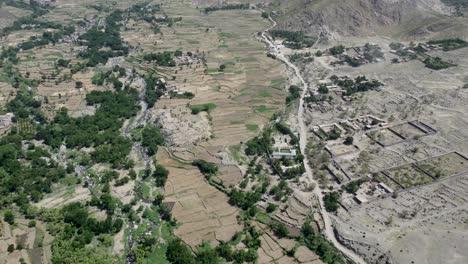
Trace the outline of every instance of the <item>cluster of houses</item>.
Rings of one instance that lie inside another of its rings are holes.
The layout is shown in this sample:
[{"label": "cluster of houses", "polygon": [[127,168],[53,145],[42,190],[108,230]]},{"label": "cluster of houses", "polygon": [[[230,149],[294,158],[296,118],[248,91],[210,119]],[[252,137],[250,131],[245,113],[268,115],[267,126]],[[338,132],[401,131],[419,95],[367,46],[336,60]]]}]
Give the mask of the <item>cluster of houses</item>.
[{"label": "cluster of houses", "polygon": [[444,49],[440,46],[435,44],[423,43],[418,44],[417,46],[415,45],[408,46],[404,44],[400,43],[394,43],[390,44],[390,53],[394,54],[400,57],[401,58],[396,58],[392,61],[398,63],[405,62],[416,57],[418,53],[425,53],[427,52],[443,50]]},{"label": "cluster of houses", "polygon": [[384,127],[388,126],[388,123],[384,120],[377,117],[373,115],[364,115],[356,118],[350,119],[346,119],[339,121],[335,123],[315,126],[312,130],[316,135],[322,139],[328,139],[328,135],[332,132],[338,133],[338,134],[342,135],[346,133],[349,134],[364,130],[369,130],[377,128]]},{"label": "cluster of houses", "polygon": [[346,62],[346,56],[350,57],[358,63],[362,65],[362,64],[377,63],[383,61],[384,55],[380,47],[376,44],[368,43],[364,46],[352,47],[346,50],[345,54],[340,55],[339,58],[342,62]]},{"label": "cluster of houses", "polygon": [[174,61],[175,61],[177,65],[186,65],[199,64],[201,63],[201,59],[196,56],[184,55],[180,56],[178,56],[174,57]]},{"label": "cluster of houses", "polygon": [[395,191],[384,183],[380,183],[372,181],[367,181],[361,185],[359,189],[357,190],[355,194],[350,194],[349,197],[343,197],[341,203],[345,208],[349,208],[355,205],[363,204],[376,199],[376,198],[391,194]]}]

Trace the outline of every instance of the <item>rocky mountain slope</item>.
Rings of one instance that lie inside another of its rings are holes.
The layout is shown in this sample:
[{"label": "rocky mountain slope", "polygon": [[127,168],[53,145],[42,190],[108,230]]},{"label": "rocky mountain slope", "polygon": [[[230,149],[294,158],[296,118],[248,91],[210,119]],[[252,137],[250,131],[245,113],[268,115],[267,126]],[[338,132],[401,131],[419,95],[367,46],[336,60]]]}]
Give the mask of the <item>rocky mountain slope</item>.
[{"label": "rocky mountain slope", "polygon": [[290,30],[302,30],[309,33],[326,37],[333,40],[341,36],[362,36],[383,35],[405,39],[449,37],[455,32],[459,35],[468,36],[467,31],[464,26],[466,19],[462,17],[460,12],[456,13],[454,8],[443,3],[439,0],[351,0],[347,1],[327,0],[300,0],[280,1],[276,0],[271,3],[270,10],[276,10],[276,16],[282,28]]},{"label": "rocky mountain slope", "polygon": [[369,36],[380,35],[407,40],[414,40],[423,38],[468,37],[468,30],[465,26],[468,21],[463,15],[464,11],[458,7],[460,1],[464,4],[465,0],[454,1],[450,0],[349,0],[345,1],[333,0],[236,0],[193,0],[194,5],[220,5],[234,3],[243,3],[264,4],[272,12],[279,23],[279,28],[295,31],[301,30],[313,35],[320,35],[325,38],[333,40],[345,36]]}]

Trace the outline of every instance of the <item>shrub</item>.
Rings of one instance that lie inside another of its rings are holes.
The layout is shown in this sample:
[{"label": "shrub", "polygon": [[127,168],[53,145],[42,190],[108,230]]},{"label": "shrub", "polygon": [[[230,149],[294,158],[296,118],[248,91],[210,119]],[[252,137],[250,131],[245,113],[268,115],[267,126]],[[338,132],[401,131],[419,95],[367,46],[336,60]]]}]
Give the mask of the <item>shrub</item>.
[{"label": "shrub", "polygon": [[451,67],[456,65],[444,61],[439,57],[427,57],[423,62],[427,68],[438,70],[445,69]]},{"label": "shrub", "polygon": [[146,147],[148,155],[152,156],[156,154],[158,150],[158,146],[164,144],[164,138],[159,128],[150,125],[145,127],[142,132],[142,137],[141,142],[144,147]]},{"label": "shrub", "polygon": [[13,213],[11,212],[13,211],[7,210],[4,214],[4,221],[10,224],[11,225],[13,225],[15,222],[15,218]]},{"label": "shrub", "polygon": [[280,222],[273,222],[270,226],[276,235],[280,238],[281,238],[285,237],[289,235],[289,232],[285,224],[284,224]]},{"label": "shrub", "polygon": [[10,254],[12,252],[16,249],[15,248],[13,244],[9,244],[7,250]]},{"label": "shrub", "polygon": [[174,264],[195,264],[196,262],[194,257],[191,252],[191,251],[180,239],[176,238],[169,242],[166,252],[166,256],[167,260]]},{"label": "shrub", "polygon": [[319,84],[318,92],[322,94],[326,94],[330,91],[329,90],[326,85],[321,84],[320,86]]},{"label": "shrub", "polygon": [[206,176],[210,176],[214,175],[218,173],[218,168],[216,164],[202,160],[196,160],[192,162],[192,165],[197,166],[201,173],[205,175]]},{"label": "shrub", "polygon": [[339,55],[343,53],[345,49],[346,48],[342,45],[337,45],[339,46],[335,46],[329,49],[329,50],[331,54],[337,56],[335,55]]},{"label": "shrub", "polygon": [[28,227],[30,227],[31,228],[36,226],[36,221],[32,220],[30,222],[29,220]]},{"label": "shrub", "polygon": [[190,106],[190,108],[192,112],[193,115],[195,115],[201,112],[208,112],[216,108],[217,106],[215,104],[211,103],[206,103],[208,104],[194,105]]},{"label": "shrub", "polygon": [[153,176],[156,180],[156,185],[159,187],[164,187],[168,177],[169,173],[169,172],[167,169],[160,165],[156,165],[155,167],[155,171],[153,172]]},{"label": "shrub", "polygon": [[337,192],[333,192],[325,194],[324,199],[323,197],[324,201],[325,207],[328,212],[334,212],[338,209],[339,205],[338,203],[340,196],[341,195]]},{"label": "shrub", "polygon": [[277,208],[277,206],[275,204],[269,203],[266,209],[266,212],[269,213],[270,213],[274,212]]},{"label": "shrub", "polygon": [[354,138],[351,136],[347,136],[344,142],[345,145],[352,145],[354,141]]}]

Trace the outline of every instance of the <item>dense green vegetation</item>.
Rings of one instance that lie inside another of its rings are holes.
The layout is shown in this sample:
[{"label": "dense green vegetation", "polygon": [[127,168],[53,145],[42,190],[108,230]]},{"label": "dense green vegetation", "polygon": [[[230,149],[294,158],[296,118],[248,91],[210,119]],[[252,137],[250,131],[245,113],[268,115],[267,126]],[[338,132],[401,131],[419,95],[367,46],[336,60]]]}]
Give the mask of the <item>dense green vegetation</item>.
[{"label": "dense green vegetation", "polygon": [[163,145],[164,143],[164,138],[159,128],[154,126],[149,125],[144,128],[142,132],[142,136],[141,140],[142,144],[146,149],[147,150],[147,154],[151,156],[156,154],[158,150],[158,146]]},{"label": "dense green vegetation", "polygon": [[280,38],[285,39],[284,45],[289,48],[296,49],[300,49],[310,47],[312,47],[315,42],[315,40],[313,37],[307,36],[304,32],[300,31],[275,30],[270,31],[270,32],[273,38]]},{"label": "dense green vegetation", "polygon": [[100,30],[97,26],[93,27],[80,37],[80,45],[87,46],[87,50],[80,52],[79,56],[88,60],[86,65],[90,67],[95,66],[100,63],[105,64],[109,58],[126,55],[128,54],[128,48],[122,41],[120,33],[120,22],[124,19],[124,11],[116,10],[109,15],[105,20],[105,31]]},{"label": "dense green vegetation", "polygon": [[300,93],[300,88],[298,86],[292,85],[288,88],[290,94],[287,96],[286,100],[286,104],[290,104],[290,103],[295,101],[296,99],[300,98],[301,94]]},{"label": "dense green vegetation", "polygon": [[335,46],[329,49],[329,52],[333,55],[335,56],[338,55],[342,54],[345,50],[345,47],[342,45],[337,45],[339,46]]},{"label": "dense green vegetation", "polygon": [[353,67],[358,67],[362,65],[363,64],[359,61],[347,55],[345,57],[345,62],[349,65]]},{"label": "dense green vegetation", "polygon": [[457,65],[452,64],[448,62],[443,61],[440,57],[427,57],[423,62],[427,68],[438,70],[444,69]]},{"label": "dense green vegetation", "polygon": [[181,94],[177,93],[173,91],[172,91],[170,92],[169,93],[169,94],[171,98],[184,99],[193,99],[195,95],[193,93],[189,92],[184,92]]},{"label": "dense green vegetation", "polygon": [[156,164],[155,167],[155,169],[152,175],[155,178],[156,186],[160,187],[164,187],[166,182],[169,175],[169,171],[165,168],[162,166],[158,164]]},{"label": "dense green vegetation", "polygon": [[20,89],[16,97],[7,104],[6,109],[10,112],[14,113],[17,118],[27,118],[31,117],[34,120],[38,122],[42,122],[46,119],[43,114],[40,110],[42,103],[41,101],[34,97],[32,92],[25,89]]},{"label": "dense green vegetation", "polygon": [[263,184],[265,185],[259,186],[252,191],[250,192],[243,191],[236,188],[234,188],[230,191],[229,196],[229,200],[230,204],[234,205],[244,210],[248,210],[254,207],[256,203],[260,200],[263,194],[266,193],[267,189],[267,185]]},{"label": "dense green vegetation", "polygon": [[356,193],[359,188],[362,184],[366,182],[366,180],[364,179],[360,179],[358,180],[352,181],[347,184],[344,188],[348,193]]},{"label": "dense green vegetation", "polygon": [[262,133],[262,134],[248,141],[246,144],[245,154],[251,156],[259,155],[268,154],[272,152],[272,148],[271,143],[272,145],[271,134],[271,130],[265,129]]},{"label": "dense green vegetation", "polygon": [[205,104],[195,105],[191,105],[190,108],[193,115],[195,115],[201,112],[208,112],[216,108],[218,106],[215,104],[211,103],[207,103]]},{"label": "dense green vegetation", "polygon": [[159,78],[152,75],[148,75],[150,76],[144,76],[145,84],[146,82],[145,98],[144,98],[149,107],[153,107],[154,105],[164,93],[166,90],[166,86],[163,81]]},{"label": "dense green vegetation", "polygon": [[448,5],[456,6],[461,7],[468,7],[468,0],[442,0],[442,2]]},{"label": "dense green vegetation", "polygon": [[376,80],[369,80],[364,76],[359,76],[354,79],[349,79],[345,77],[340,78],[334,75],[330,78],[334,83],[335,84],[341,87],[346,90],[346,95],[350,96],[351,95],[355,93],[361,92],[365,92],[370,90],[374,90],[384,85],[380,82]]},{"label": "dense green vegetation", "polygon": [[163,51],[165,52],[152,53],[148,53],[143,55],[143,60],[148,61],[155,61],[157,65],[162,66],[169,67],[173,67],[177,66],[173,58],[174,56],[174,52],[170,51]]},{"label": "dense green vegetation", "polygon": [[120,231],[123,226],[123,220],[119,218],[113,219],[110,215],[104,220],[100,221],[89,216],[88,209],[79,203],[72,203],[57,211],[48,212],[47,218],[48,222],[54,223],[49,231],[56,237],[52,245],[52,263],[75,263],[76,260],[85,261],[103,261],[99,263],[116,263],[116,259],[105,252],[97,252],[91,248],[85,246],[92,242],[95,236],[103,237],[107,235],[112,235]]},{"label": "dense green vegetation", "polygon": [[31,146],[27,149],[23,149],[21,141],[26,138],[13,133],[0,139],[0,197],[0,205],[7,205],[15,203],[21,208],[26,209],[30,201],[38,202],[45,193],[51,193],[51,184],[57,182],[67,174],[65,168],[54,162],[48,162],[42,157],[50,157],[50,153],[45,149]]},{"label": "dense green vegetation", "polygon": [[[111,69],[113,70],[100,71],[96,71],[93,77],[92,78],[92,83],[96,85],[112,84],[113,85],[115,89],[119,89],[123,87],[122,81],[121,83],[118,78],[126,77],[127,75],[125,68],[119,67],[120,66],[115,66]],[[57,64],[62,65],[68,65],[69,62],[68,62],[64,60],[58,60]]]},{"label": "dense green vegetation", "polygon": [[341,254],[338,249],[337,249],[321,235],[315,233],[312,227],[309,222],[305,222],[301,230],[302,235],[302,239],[306,246],[313,251],[317,253],[322,261],[328,264],[343,264],[348,263]]},{"label": "dense green vegetation", "polygon": [[[69,33],[74,31],[74,26],[65,26],[61,24],[55,22],[51,22],[46,20],[40,20],[36,18],[34,14],[32,16],[22,17],[14,21],[12,25],[4,28],[0,34],[6,35],[14,31],[22,30],[41,29],[50,29],[61,30],[65,32]],[[69,34],[64,34],[67,35]]]},{"label": "dense green vegetation", "polygon": [[312,57],[312,53],[308,52],[304,52],[306,53],[295,53],[291,55],[288,56],[291,62],[298,62],[307,63],[312,62],[314,61],[314,57]]},{"label": "dense green vegetation", "polygon": [[208,177],[212,176],[217,174],[219,169],[217,165],[211,162],[210,162],[203,160],[194,160],[192,163],[192,165],[198,167],[201,173]]},{"label": "dense green vegetation", "polygon": [[116,167],[121,166],[127,162],[126,157],[130,151],[131,147],[131,141],[121,136],[119,130],[123,124],[123,120],[135,116],[139,109],[136,103],[138,95],[135,89],[126,89],[125,90],[113,92],[109,91],[94,91],[86,95],[86,101],[88,105],[98,105],[95,115],[76,118],[69,117],[66,108],[59,111],[54,119],[51,123],[40,126],[36,138],[40,140],[44,140],[44,143],[52,147],[57,148],[63,143],[69,148],[95,147],[95,151],[91,155],[93,161],[98,162],[107,162]]},{"label": "dense green vegetation", "polygon": [[[465,41],[459,38],[454,38],[456,39],[446,39],[429,41],[428,44],[440,45],[444,50],[444,51],[448,51],[458,49],[463,48],[468,46],[468,42]],[[465,2],[468,4],[468,1]]]},{"label": "dense green vegetation", "polygon": [[273,196],[273,198],[277,201],[281,201],[290,194],[292,193],[292,189],[288,187],[287,183],[283,178],[279,183],[279,184],[272,187],[271,188],[269,192],[269,194]]},{"label": "dense green vegetation", "polygon": [[258,257],[257,250],[261,244],[260,238],[261,234],[255,228],[247,226],[244,233],[239,233],[235,235],[232,240],[235,241],[239,238],[243,238],[243,242],[247,247],[247,249],[243,249],[237,250],[232,242],[222,242],[216,248],[212,248],[208,243],[204,243],[197,248],[193,254],[191,250],[183,241],[177,238],[171,240],[168,245],[166,252],[166,256],[167,260],[174,264],[209,264],[232,263],[236,264],[249,263],[255,263]]},{"label": "dense green vegetation", "polygon": [[338,201],[339,203],[340,194],[337,192],[331,192],[326,194],[325,195],[323,199],[324,199],[325,207],[328,212],[332,212],[336,211],[339,207]]},{"label": "dense green vegetation", "polygon": [[216,6],[212,6],[208,7],[203,10],[205,14],[212,12],[224,10],[236,10],[249,9],[251,5],[247,4],[226,4],[228,5]]},{"label": "dense green vegetation", "polygon": [[38,20],[38,18],[48,13],[48,8],[40,5],[37,1],[28,1],[6,0],[0,0],[0,6],[5,5],[32,11],[33,14],[18,18],[11,26],[4,27],[0,32],[0,36],[4,36],[14,31],[23,29],[23,25],[25,26],[24,29],[30,29],[29,25],[33,23],[36,27],[34,28],[52,28],[59,29],[63,27],[55,23],[50,22],[46,21]]}]

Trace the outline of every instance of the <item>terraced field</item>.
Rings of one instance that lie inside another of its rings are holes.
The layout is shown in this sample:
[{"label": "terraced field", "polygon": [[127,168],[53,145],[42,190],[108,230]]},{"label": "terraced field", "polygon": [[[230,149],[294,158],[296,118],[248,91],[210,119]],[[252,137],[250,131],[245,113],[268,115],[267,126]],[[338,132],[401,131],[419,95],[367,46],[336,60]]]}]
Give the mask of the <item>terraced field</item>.
[{"label": "terraced field", "polygon": [[[181,91],[187,91],[195,94],[195,98],[188,102],[193,105],[208,103],[214,103],[217,107],[210,114],[212,120],[213,138],[207,142],[205,146],[228,146],[235,145],[255,135],[257,130],[252,128],[252,124],[261,127],[275,111],[282,109],[285,95],[284,87],[280,85],[272,85],[271,80],[278,79],[283,69],[280,63],[265,56],[265,46],[254,38],[255,33],[260,31],[270,25],[267,20],[261,18],[259,12],[251,10],[214,12],[207,15],[202,14],[199,10],[189,6],[192,1],[185,1],[177,2],[171,1],[165,4],[168,15],[172,17],[182,17],[182,21],[171,28],[163,29],[163,35],[154,50],[167,50],[176,45],[181,51],[196,51],[205,55],[206,69],[200,65],[183,66],[179,67],[176,72],[167,73],[168,76],[175,76],[175,80],[168,80],[169,85],[174,85]],[[220,65],[226,65],[224,72],[219,70]],[[162,100],[160,104],[162,108],[167,103]],[[187,100],[181,100],[181,104],[186,104]]]},{"label": "terraced field", "polygon": [[174,216],[181,225],[174,231],[175,235],[179,236],[188,244],[193,247],[197,246],[204,241],[209,241],[215,245],[221,240],[227,241],[231,239],[237,231],[242,230],[241,226],[237,223],[238,209],[229,205],[227,196],[208,183],[198,169],[192,166],[181,163],[170,158],[166,151],[160,151],[157,158],[160,164],[164,166],[169,170],[170,176],[165,187],[165,202],[175,202],[172,212]]}]

